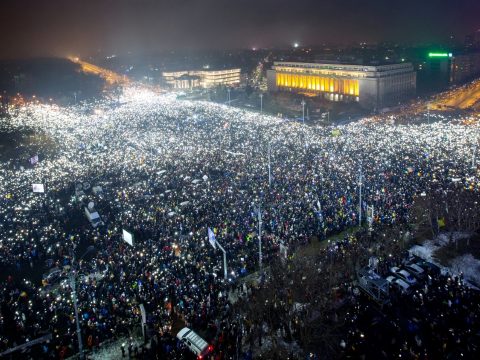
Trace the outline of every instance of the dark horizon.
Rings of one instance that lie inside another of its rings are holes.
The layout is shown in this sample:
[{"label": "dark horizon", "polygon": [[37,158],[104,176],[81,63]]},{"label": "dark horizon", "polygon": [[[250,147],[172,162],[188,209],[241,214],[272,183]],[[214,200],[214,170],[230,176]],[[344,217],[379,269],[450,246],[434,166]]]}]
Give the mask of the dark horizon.
[{"label": "dark horizon", "polygon": [[46,3],[30,0],[5,0],[0,15],[0,31],[3,35],[3,44],[0,48],[0,58],[11,58],[49,56],[86,56],[98,54],[142,54],[174,50],[194,50],[287,47],[296,42],[302,45],[315,46],[325,43],[380,42],[384,41],[417,43],[421,42],[444,43],[452,41],[451,36],[458,42],[463,42],[464,36],[480,28],[480,2],[473,0],[432,0],[392,2],[381,0],[338,0],[333,2],[306,0],[289,1],[275,0],[239,0],[235,2],[220,0],[87,0],[82,1],[62,0],[51,0]]}]

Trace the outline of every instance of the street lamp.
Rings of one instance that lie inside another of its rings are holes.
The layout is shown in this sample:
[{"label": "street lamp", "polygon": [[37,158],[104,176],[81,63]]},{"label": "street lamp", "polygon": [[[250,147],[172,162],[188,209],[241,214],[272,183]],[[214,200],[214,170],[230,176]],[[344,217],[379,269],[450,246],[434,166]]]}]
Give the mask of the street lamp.
[{"label": "street lamp", "polygon": [[258,96],[260,96],[260,108],[262,114],[263,112],[263,93],[262,93]]},{"label": "street lamp", "polygon": [[[303,98],[301,103],[302,105],[302,115],[303,125],[305,125],[305,107],[306,103],[304,99]],[[305,147],[307,147],[307,139],[305,133],[305,127],[303,130],[303,135],[305,143]]]},{"label": "street lamp", "polygon": [[472,154],[472,163],[471,165],[472,169],[476,169],[476,157],[477,145],[478,139],[476,139],[476,141],[474,143]]},{"label": "street lamp", "polygon": [[360,166],[359,173],[358,181],[359,191],[359,226],[361,226],[362,222],[362,187],[364,178],[362,169]]},{"label": "street lamp", "polygon": [[259,265],[260,273],[263,280],[263,275],[262,256],[262,244],[261,240],[262,226],[262,216],[261,205],[259,202],[258,208],[255,209],[257,213],[258,219],[258,235],[259,255]]},{"label": "street lamp", "polygon": [[228,97],[228,103],[230,106],[231,99],[230,95],[231,89],[229,88],[227,89]]},{"label": "street lamp", "polygon": [[305,123],[305,107],[306,103],[305,100],[302,100],[301,104],[302,106],[302,118],[304,125]]},{"label": "street lamp", "polygon": [[[74,267],[76,263],[75,258],[75,254],[73,253],[72,265],[69,276],[70,286],[72,290],[72,296],[74,308],[76,325],[76,329],[79,349],[80,359],[84,359],[83,345],[80,326],[78,310],[78,304],[76,292],[76,283],[77,275]],[[80,261],[86,255],[90,252],[95,250],[94,246],[89,246],[85,252],[80,258]]]},{"label": "street lamp", "polygon": [[271,144],[269,141],[268,148],[268,175],[269,187],[271,187],[272,178],[271,175]]}]

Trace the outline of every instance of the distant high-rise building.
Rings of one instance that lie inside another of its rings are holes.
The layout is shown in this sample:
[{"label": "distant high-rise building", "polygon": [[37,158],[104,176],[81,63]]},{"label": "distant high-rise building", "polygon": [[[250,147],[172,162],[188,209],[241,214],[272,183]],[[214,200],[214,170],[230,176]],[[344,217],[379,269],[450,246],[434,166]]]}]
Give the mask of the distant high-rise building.
[{"label": "distant high-rise building", "polygon": [[477,76],[480,76],[480,52],[476,52],[472,53],[464,54],[457,55],[452,58],[451,66],[450,81],[453,84],[458,84],[469,80]]},{"label": "distant high-rise building", "polygon": [[478,29],[478,30],[471,34],[466,35],[465,40],[465,48],[469,50],[474,49],[480,49],[480,29]]},{"label": "distant high-rise building", "polygon": [[470,49],[474,47],[474,38],[473,34],[468,34],[470,35],[466,35],[465,39],[465,43],[464,44],[466,49]]},{"label": "distant high-rise building", "polygon": [[480,51],[467,51],[463,53],[435,52],[430,52],[425,63],[425,69],[426,73],[430,78],[434,79],[439,88],[454,84],[460,84],[470,80],[480,75]]},{"label": "distant high-rise building", "polygon": [[474,40],[474,44],[475,48],[480,49],[480,29],[478,29],[474,34],[473,38]]}]

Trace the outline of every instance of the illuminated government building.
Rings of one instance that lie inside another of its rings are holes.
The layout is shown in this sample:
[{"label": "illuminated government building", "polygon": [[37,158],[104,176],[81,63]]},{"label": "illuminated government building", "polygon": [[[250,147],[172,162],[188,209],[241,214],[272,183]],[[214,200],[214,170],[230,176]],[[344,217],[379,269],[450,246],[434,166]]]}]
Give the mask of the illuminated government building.
[{"label": "illuminated government building", "polygon": [[173,89],[211,88],[218,86],[236,86],[240,84],[241,76],[241,69],[237,68],[232,69],[212,70],[207,69],[199,70],[189,70],[181,71],[163,72],[162,74],[163,80],[166,86]]},{"label": "illuminated government building", "polygon": [[335,64],[290,62],[274,62],[272,69],[267,71],[268,91],[289,91],[313,95],[320,95],[331,101],[358,102],[362,107],[376,109],[391,105],[397,104],[401,101],[413,96],[416,90],[416,73],[411,63],[393,64],[374,66]]}]

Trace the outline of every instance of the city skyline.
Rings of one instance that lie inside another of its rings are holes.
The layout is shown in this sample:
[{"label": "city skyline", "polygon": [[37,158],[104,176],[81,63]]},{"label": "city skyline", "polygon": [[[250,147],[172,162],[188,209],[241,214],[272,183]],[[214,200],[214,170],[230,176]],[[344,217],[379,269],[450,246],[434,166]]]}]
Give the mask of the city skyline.
[{"label": "city skyline", "polygon": [[0,31],[3,35],[3,45],[0,49],[0,58],[47,56],[92,55],[96,53],[142,54],[170,50],[186,50],[284,47],[295,44],[313,46],[326,43],[377,42],[385,41],[406,42],[429,42],[444,43],[452,39],[463,43],[463,37],[479,28],[480,3],[473,0],[462,0],[454,2],[443,0],[406,1],[394,3],[377,0],[364,1],[342,0],[333,2],[304,0],[295,1],[249,0],[230,2],[219,0],[182,0],[178,1],[162,0],[86,0],[81,2],[52,0],[47,3],[29,0],[7,1],[2,6]]}]

